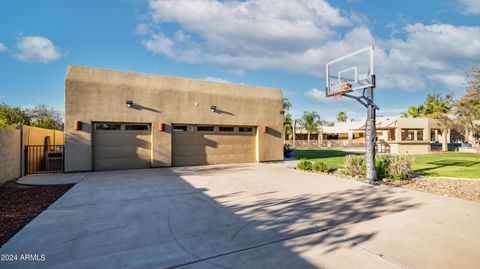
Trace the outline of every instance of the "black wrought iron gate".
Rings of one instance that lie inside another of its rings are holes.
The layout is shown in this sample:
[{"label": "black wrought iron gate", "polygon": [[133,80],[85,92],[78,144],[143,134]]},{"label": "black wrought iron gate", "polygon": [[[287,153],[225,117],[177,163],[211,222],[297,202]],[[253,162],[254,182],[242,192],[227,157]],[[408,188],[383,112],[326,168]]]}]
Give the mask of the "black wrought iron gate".
[{"label": "black wrought iron gate", "polygon": [[64,145],[26,145],[24,151],[25,149],[25,174],[52,173],[60,173],[64,172]]}]

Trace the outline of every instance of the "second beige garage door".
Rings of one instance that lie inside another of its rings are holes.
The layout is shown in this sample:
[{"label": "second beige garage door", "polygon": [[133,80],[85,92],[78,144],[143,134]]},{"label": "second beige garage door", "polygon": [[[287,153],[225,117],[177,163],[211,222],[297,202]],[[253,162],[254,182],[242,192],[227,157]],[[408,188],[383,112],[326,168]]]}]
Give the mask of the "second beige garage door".
[{"label": "second beige garage door", "polygon": [[151,165],[151,133],[149,124],[137,123],[94,123],[93,138],[93,170],[113,170],[130,169],[149,168]]},{"label": "second beige garage door", "polygon": [[182,125],[174,125],[172,137],[172,162],[174,166],[202,165],[211,164],[240,163],[251,163],[256,162],[256,131],[255,127],[221,126],[204,126]]}]

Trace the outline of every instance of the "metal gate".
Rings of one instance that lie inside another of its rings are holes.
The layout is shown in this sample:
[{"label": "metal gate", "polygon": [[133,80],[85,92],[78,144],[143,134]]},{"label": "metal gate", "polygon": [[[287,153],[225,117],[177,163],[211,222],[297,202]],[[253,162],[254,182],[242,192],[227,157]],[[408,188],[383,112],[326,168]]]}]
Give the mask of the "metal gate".
[{"label": "metal gate", "polygon": [[26,145],[24,151],[25,149],[25,174],[53,173],[60,173],[64,172],[64,145]]}]

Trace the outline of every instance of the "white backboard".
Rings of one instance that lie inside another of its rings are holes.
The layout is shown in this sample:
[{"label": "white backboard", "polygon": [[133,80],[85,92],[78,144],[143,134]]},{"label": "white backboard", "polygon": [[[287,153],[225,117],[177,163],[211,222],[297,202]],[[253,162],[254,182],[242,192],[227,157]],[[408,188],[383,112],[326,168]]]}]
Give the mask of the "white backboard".
[{"label": "white backboard", "polygon": [[343,93],[371,87],[375,87],[374,64],[374,47],[371,46],[341,57],[331,61],[326,64],[326,95],[331,96]]}]

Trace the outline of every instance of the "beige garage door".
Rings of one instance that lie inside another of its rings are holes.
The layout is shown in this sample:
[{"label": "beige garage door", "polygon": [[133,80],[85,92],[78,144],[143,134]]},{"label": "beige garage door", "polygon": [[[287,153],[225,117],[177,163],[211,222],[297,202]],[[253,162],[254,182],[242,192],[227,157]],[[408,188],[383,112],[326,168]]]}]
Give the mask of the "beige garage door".
[{"label": "beige garage door", "polygon": [[93,123],[93,166],[94,170],[112,170],[131,169],[146,168],[150,167],[151,161],[151,133],[149,124],[131,123]]},{"label": "beige garage door", "polygon": [[181,125],[173,125],[172,140],[172,161],[174,166],[201,165],[212,164],[235,163],[250,163],[256,161],[256,131],[255,127],[223,126],[203,126]]}]

